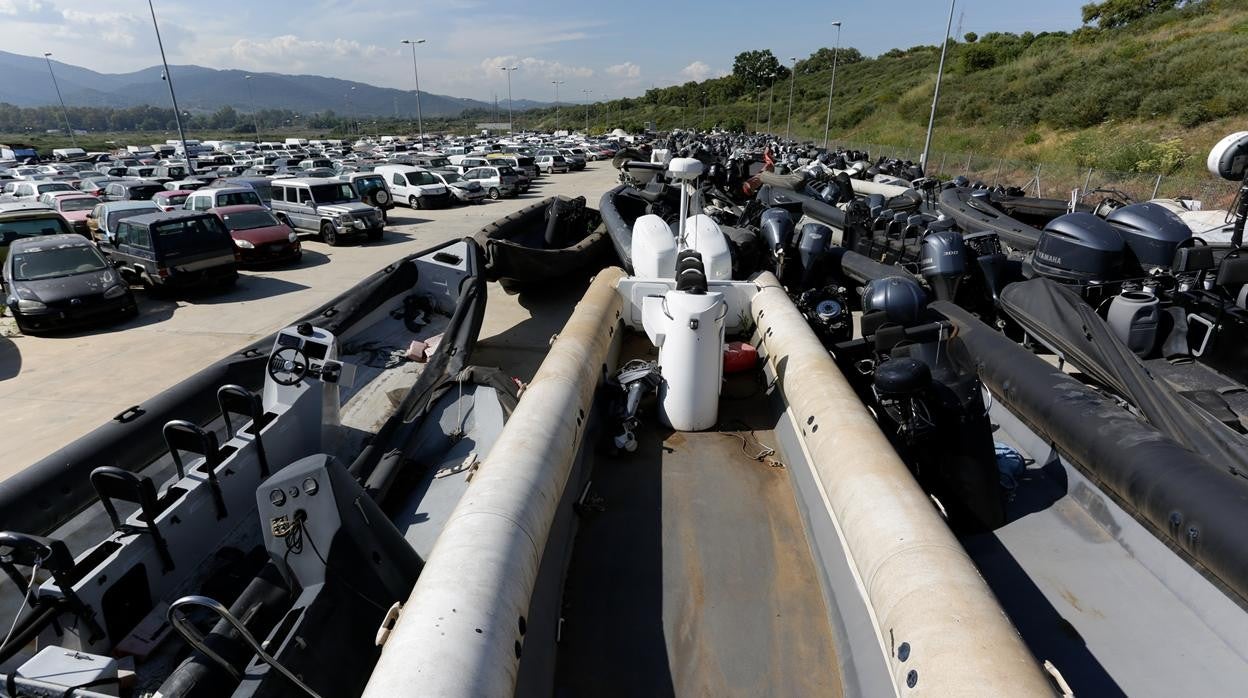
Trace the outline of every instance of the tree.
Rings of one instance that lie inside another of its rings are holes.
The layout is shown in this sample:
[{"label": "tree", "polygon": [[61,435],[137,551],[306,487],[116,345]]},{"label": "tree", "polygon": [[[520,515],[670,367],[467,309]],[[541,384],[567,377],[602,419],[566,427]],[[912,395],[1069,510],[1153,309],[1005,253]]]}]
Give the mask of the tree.
[{"label": "tree", "polygon": [[968,32],[964,35],[964,39],[966,43],[973,43],[977,41],[978,37],[977,32]]},{"label": "tree", "polygon": [[1082,7],[1082,19],[1085,24],[1096,23],[1098,27],[1105,29],[1121,27],[1152,14],[1173,9],[1184,4],[1188,4],[1188,0],[1105,0],[1099,3],[1090,3]]},{"label": "tree", "polygon": [[739,54],[734,58],[733,69],[733,76],[745,84],[757,89],[767,86],[774,80],[787,77],[789,71],[779,61],[769,49],[746,51]]},{"label": "tree", "polygon": [[795,69],[799,75],[809,74],[832,69],[835,52],[836,64],[840,67],[861,62],[865,59],[858,49],[850,47],[841,47],[838,53],[832,49],[824,47],[817,50],[805,59],[797,62]]}]

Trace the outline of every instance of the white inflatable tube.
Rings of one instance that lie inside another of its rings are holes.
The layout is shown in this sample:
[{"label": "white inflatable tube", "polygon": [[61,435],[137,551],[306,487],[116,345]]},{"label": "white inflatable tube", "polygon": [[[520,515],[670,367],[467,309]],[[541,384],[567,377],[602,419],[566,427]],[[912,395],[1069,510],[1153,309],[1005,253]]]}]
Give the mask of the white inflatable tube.
[{"label": "white inflatable tube", "polygon": [[620,332],[610,330],[620,323],[622,300],[615,288],[624,271],[614,267],[598,274],[566,324],[479,471],[439,537],[365,690],[365,698],[392,698],[396,696],[462,697],[507,696],[513,694],[519,662],[515,648],[525,641],[521,632],[544,548],[585,429],[593,397]]},{"label": "white inflatable tube", "polygon": [[752,311],[766,360],[770,365],[813,464],[814,475],[845,542],[873,612],[898,695],[1016,696],[1053,695],[1054,689],[969,558],[858,397],[774,277],[766,272],[755,281],[764,289],[753,298]]}]

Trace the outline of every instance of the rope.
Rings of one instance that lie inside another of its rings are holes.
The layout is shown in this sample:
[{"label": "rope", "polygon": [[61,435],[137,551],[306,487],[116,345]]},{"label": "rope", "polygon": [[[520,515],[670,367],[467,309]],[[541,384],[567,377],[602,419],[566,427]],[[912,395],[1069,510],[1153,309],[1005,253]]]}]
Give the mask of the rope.
[{"label": "rope", "polygon": [[[734,420],[730,426],[739,426],[741,430],[747,432],[749,436],[735,431],[721,431],[719,435],[735,438],[741,441],[741,450],[744,455],[751,460],[767,464],[771,467],[781,468],[785,467],[782,461],[773,457],[776,453],[775,449],[764,444],[757,436],[755,431],[739,420]],[[751,449],[755,450],[752,454]]]},{"label": "rope", "polygon": [[0,644],[0,648],[6,647],[11,639],[21,616],[26,607],[30,602],[31,594],[36,587],[36,578],[39,566],[43,560],[42,558],[36,558],[31,574],[30,581],[22,597],[21,603],[18,608],[13,622],[4,639]]}]

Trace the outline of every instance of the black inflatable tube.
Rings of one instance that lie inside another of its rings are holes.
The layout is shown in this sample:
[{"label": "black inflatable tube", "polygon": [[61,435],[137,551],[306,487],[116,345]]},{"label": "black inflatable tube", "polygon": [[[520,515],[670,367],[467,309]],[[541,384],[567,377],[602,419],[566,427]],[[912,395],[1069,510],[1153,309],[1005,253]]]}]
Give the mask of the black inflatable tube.
[{"label": "black inflatable tube", "polygon": [[631,227],[624,219],[615,204],[615,198],[626,189],[630,189],[630,185],[620,184],[604,193],[600,200],[599,211],[620,261],[630,274],[633,270],[631,260],[631,242],[632,232]]},{"label": "black inflatable tube", "polygon": [[[263,365],[274,338],[274,333],[221,360],[140,404],[134,416],[124,421],[114,419],[5,480],[0,481],[0,530],[16,530],[45,536],[97,499],[88,474],[99,465],[112,465],[137,472],[167,452],[161,428],[171,419],[185,419],[203,426],[220,415],[214,392],[223,384],[234,383],[255,391],[263,385]],[[342,294],[290,324],[306,321],[335,333],[359,321],[381,303],[416,282],[416,267],[410,261],[460,241],[454,240],[410,255],[367,277]],[[467,241],[478,261],[481,249],[468,237]],[[479,273],[480,265],[469,268]]]},{"label": "black inflatable tube", "polygon": [[833,273],[841,277],[853,280],[864,284],[872,280],[890,277],[898,277],[915,278],[909,273],[900,267],[883,264],[861,254],[841,248],[833,248],[831,255],[833,262]]},{"label": "black inflatable tube", "polygon": [[1010,247],[1024,251],[1035,249],[1042,231],[995,209],[984,209],[974,203],[971,194],[974,190],[964,187],[944,190],[940,195],[938,207],[941,212],[953,219],[961,230],[967,233],[986,232],[993,232]]},{"label": "black inflatable tube", "polygon": [[930,306],[953,322],[959,331],[950,342],[950,356],[962,366],[976,369],[981,379],[1007,408],[1058,449],[1153,530],[1161,540],[1201,565],[1242,604],[1248,601],[1248,539],[1243,534],[1244,521],[1248,521],[1248,484],[1201,456],[1185,448],[1082,383],[1070,377],[950,302],[934,302]]}]

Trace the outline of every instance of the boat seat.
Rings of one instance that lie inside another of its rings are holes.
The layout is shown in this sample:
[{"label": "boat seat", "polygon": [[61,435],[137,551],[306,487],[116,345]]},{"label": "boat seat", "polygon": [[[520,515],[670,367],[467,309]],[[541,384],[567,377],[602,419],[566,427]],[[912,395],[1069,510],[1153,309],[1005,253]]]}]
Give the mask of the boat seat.
[{"label": "boat seat", "polygon": [[[36,566],[50,574],[53,582],[61,592],[65,603],[81,620],[89,631],[92,638],[101,637],[101,630],[93,615],[73,589],[79,573],[73,557],[65,543],[61,540],[11,531],[0,531],[0,568],[13,582],[18,590],[26,589],[33,584],[38,584],[33,570]],[[32,608],[38,608],[40,601],[36,594],[26,593],[25,597]],[[28,580],[17,567],[32,568],[32,575]]]},{"label": "boat seat", "polygon": [[1225,291],[1229,297],[1234,298],[1238,296],[1241,287],[1248,283],[1248,257],[1240,257],[1236,251],[1224,258],[1218,268],[1215,280],[1215,286]]},{"label": "boat seat", "polygon": [[237,435],[230,418],[230,414],[241,415],[251,420],[249,433],[253,438],[262,477],[267,478],[271,473],[263,443],[261,433],[265,426],[277,416],[264,411],[261,396],[240,386],[233,384],[220,386],[216,394],[228,437],[232,439]]},{"label": "boat seat", "polygon": [[[90,479],[116,532],[127,534],[146,534],[151,536],[166,572],[173,571],[174,565],[167,543],[155,523],[156,518],[185,492],[172,487],[165,497],[157,498],[155,485],[149,477],[142,477],[113,466],[101,466],[92,471]],[[122,521],[117,511],[114,499],[139,505],[139,517],[146,525],[139,526]]]},{"label": "boat seat", "polygon": [[220,448],[215,434],[207,431],[192,423],[184,420],[172,420],[164,425],[163,434],[180,478],[184,478],[186,474],[181,452],[185,451],[202,456],[205,461],[195,469],[206,475],[212,491],[218,519],[223,519],[228,515],[216,470],[228,454],[235,450],[231,447],[228,453]]}]

